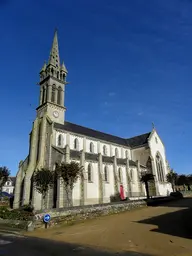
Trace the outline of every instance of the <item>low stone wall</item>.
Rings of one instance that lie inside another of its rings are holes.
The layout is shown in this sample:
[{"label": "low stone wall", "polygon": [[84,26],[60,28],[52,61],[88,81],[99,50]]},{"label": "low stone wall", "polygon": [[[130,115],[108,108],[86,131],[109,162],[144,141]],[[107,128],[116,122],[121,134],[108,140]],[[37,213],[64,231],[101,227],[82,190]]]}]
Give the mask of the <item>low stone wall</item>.
[{"label": "low stone wall", "polygon": [[59,209],[59,211],[53,210],[48,210],[43,212],[39,212],[39,213],[35,215],[35,228],[40,228],[44,227],[43,221],[43,217],[46,213],[50,214],[51,218],[51,220],[49,224],[49,226],[54,226],[62,222],[62,223],[67,224],[71,224],[76,222],[80,222],[85,220],[90,219],[96,218],[100,216],[104,216],[132,210],[133,209],[139,208],[145,206],[146,206],[146,202],[142,200],[139,201],[125,202],[124,202],[102,205],[95,205],[87,207],[82,207],[67,209]]}]

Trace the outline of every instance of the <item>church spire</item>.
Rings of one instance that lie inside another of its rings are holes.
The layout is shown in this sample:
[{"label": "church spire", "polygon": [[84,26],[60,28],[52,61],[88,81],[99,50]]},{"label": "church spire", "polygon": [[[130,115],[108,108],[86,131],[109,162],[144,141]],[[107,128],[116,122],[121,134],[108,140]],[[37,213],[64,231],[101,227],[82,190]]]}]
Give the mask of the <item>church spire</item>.
[{"label": "church spire", "polygon": [[50,53],[50,55],[48,65],[52,65],[57,68],[59,69],[60,67],[60,63],[59,52],[58,41],[57,30],[56,28],[54,35],[54,37],[51,50]]},{"label": "church spire", "polygon": [[48,64],[44,63],[43,67],[40,72],[40,82],[41,82],[49,76],[50,76],[59,80],[60,80],[65,83],[66,82],[67,70],[65,65],[63,61],[62,66],[60,63],[59,51],[58,42],[57,30],[55,30],[53,41],[49,57]]}]

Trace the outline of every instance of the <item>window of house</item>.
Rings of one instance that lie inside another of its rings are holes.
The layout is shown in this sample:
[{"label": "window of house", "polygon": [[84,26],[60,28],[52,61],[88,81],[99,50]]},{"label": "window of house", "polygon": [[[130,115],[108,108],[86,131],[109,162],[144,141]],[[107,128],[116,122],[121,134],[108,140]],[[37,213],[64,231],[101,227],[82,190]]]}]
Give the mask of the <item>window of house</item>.
[{"label": "window of house", "polygon": [[155,139],[156,143],[158,143],[158,140],[156,136]]},{"label": "window of house", "polygon": [[93,178],[92,175],[93,177],[92,170],[92,166],[90,163],[88,166],[88,182],[93,182]]},{"label": "window of house", "polygon": [[94,145],[92,141],[90,144],[90,152],[93,153],[94,153]]},{"label": "window of house", "polygon": [[104,168],[104,181],[107,182],[109,181],[108,173],[108,169],[106,165]]},{"label": "window of house", "polygon": [[74,148],[75,150],[79,150],[79,142],[77,138],[74,140]]}]

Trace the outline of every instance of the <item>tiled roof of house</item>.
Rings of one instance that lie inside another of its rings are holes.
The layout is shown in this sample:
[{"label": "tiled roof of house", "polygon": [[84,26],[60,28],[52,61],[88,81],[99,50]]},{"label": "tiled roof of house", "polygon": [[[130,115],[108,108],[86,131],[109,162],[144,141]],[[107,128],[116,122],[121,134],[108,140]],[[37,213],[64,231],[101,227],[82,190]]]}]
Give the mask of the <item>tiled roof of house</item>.
[{"label": "tiled roof of house", "polygon": [[121,145],[127,147],[132,147],[141,146],[147,143],[147,140],[150,134],[151,133],[148,133],[137,136],[127,139],[112,135],[98,131],[85,127],[75,124],[65,121],[65,124],[63,125],[58,123],[54,123],[54,127],[57,129],[59,129],[75,133],[98,139],[105,141],[111,142],[112,143]]}]

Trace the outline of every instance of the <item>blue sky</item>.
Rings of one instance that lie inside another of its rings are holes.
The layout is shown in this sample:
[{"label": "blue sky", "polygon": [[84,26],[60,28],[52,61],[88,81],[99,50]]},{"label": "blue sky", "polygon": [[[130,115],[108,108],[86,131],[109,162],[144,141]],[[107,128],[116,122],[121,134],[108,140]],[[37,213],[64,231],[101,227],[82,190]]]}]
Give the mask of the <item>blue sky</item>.
[{"label": "blue sky", "polygon": [[28,152],[29,133],[32,127],[32,123],[35,118],[39,95],[39,88],[36,84],[39,80],[39,73],[44,61],[48,59],[55,27],[58,28],[60,59],[64,60],[69,72],[68,78],[69,84],[66,89],[65,103],[67,108],[66,119],[72,122],[119,136],[130,137],[152,130],[152,121],[166,146],[167,157],[172,167],[179,173],[187,173],[192,172],[191,155],[191,142],[192,120],[191,116],[192,94],[192,1],[186,0],[136,0],[132,1],[122,0],[87,0],[27,1],[0,0],[0,29],[1,33],[0,42],[1,98],[0,153],[0,166],[5,165],[9,167],[13,175],[16,174],[19,161],[27,156]]}]

